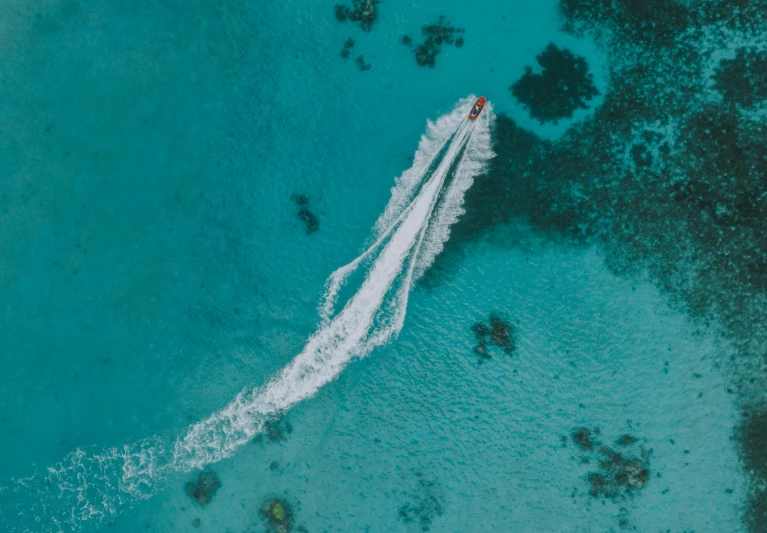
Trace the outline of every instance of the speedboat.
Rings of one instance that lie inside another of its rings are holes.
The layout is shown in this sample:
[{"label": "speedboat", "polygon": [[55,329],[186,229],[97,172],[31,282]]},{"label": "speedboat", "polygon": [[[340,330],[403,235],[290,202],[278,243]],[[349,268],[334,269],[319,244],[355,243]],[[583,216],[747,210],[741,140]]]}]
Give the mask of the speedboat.
[{"label": "speedboat", "polygon": [[471,120],[476,120],[486,103],[486,98],[482,95],[475,103],[470,112],[468,118]]}]

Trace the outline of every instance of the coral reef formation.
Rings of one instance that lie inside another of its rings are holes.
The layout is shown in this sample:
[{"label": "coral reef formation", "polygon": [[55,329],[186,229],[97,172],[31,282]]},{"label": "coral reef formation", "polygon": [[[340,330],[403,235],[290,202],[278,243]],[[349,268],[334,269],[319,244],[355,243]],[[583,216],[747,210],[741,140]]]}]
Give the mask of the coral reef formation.
[{"label": "coral reef formation", "polygon": [[524,75],[510,87],[511,94],[529,111],[530,115],[541,123],[550,122],[557,124],[559,120],[572,117],[575,110],[588,108],[587,102],[599,94],[585,58],[573,55],[569,50],[559,48],[552,43],[536,58],[542,70],[541,73],[535,73],[531,67],[526,67]]}]

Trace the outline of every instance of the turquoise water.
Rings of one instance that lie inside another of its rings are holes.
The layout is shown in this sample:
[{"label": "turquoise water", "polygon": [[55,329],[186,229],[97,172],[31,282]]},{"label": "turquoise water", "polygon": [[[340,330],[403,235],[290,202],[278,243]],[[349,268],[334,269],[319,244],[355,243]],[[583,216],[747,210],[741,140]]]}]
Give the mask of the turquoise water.
[{"label": "turquoise water", "polygon": [[[241,2],[131,2],[123,6],[74,1],[34,3],[17,0],[0,17],[0,165],[4,184],[0,198],[0,347],[0,427],[0,524],[7,531],[264,531],[259,509],[266,498],[280,497],[292,504],[296,523],[311,531],[496,531],[585,532],[635,527],[637,531],[739,531],[747,488],[731,433],[739,415],[721,364],[730,352],[712,331],[700,331],[643,276],[627,279],[610,273],[598,248],[553,244],[521,223],[499,227],[471,243],[456,272],[435,288],[413,284],[400,335],[340,369],[337,377],[283,413],[293,429],[281,442],[247,442],[213,465],[222,485],[209,504],[200,508],[183,490],[196,471],[183,467],[144,472],[135,486],[98,465],[128,450],[162,455],[195,424],[224,409],[240,392],[264,386],[299,354],[321,323],[317,309],[330,274],[366,249],[398,175],[410,167],[427,123],[450,114],[460,99],[484,93],[494,108],[550,140],[593,112],[585,109],[556,126],[539,126],[509,95],[508,88],[551,40],[587,57],[602,94],[609,88],[602,55],[592,41],[566,35],[554,1],[477,6],[453,1],[426,5],[389,0],[379,6],[379,19],[370,33],[336,19],[328,2],[245,3]],[[598,429],[607,445],[629,432],[639,439],[630,453],[651,449],[646,487],[616,500],[590,496],[587,475],[599,458],[573,444],[571,433],[580,426]],[[465,46],[444,46],[433,69],[420,67],[400,39],[442,16],[466,30]],[[470,326],[495,312],[509,318],[518,344],[512,358],[491,347],[492,359],[479,363]],[[305,194],[321,226],[309,235],[299,218],[291,194]],[[340,57],[344,40],[356,40],[351,60]],[[362,53],[373,68],[361,72],[352,58]],[[69,485],[82,467],[87,486]],[[353,291],[341,293],[341,307]]]}]

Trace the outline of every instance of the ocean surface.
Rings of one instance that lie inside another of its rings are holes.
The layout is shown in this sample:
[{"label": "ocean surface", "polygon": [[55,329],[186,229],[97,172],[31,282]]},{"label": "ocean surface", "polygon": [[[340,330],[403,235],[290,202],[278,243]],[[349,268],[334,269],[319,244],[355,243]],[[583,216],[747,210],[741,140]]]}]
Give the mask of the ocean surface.
[{"label": "ocean surface", "polygon": [[[382,0],[370,32],[352,20],[338,21],[332,1],[150,1],[10,0],[0,11],[0,528],[9,532],[409,532],[746,532],[749,481],[734,434],[742,409],[727,364],[734,348],[717,326],[697,323],[645,270],[615,272],[598,242],[578,243],[552,237],[521,218],[487,228],[448,253],[449,269],[428,273],[460,215],[465,190],[479,183],[493,158],[514,159],[495,144],[495,123],[503,116],[549,143],[590,119],[610,89],[610,58],[588,34],[566,33],[557,0],[477,3]],[[550,42],[586,59],[599,94],[571,118],[540,124],[508,90]],[[433,67],[418,65],[413,49],[426,38],[420,29],[441,20],[463,31],[461,46],[442,44]],[[208,501],[195,501],[193,486],[202,469],[218,479]],[[479,94],[490,101],[476,125],[464,118]],[[290,511],[283,523],[263,510],[275,498]]]}]

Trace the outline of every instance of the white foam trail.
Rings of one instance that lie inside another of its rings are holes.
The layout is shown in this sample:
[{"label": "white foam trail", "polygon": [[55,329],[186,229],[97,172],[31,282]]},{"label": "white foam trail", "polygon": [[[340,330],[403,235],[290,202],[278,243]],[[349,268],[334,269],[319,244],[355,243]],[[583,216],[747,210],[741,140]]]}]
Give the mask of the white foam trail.
[{"label": "white foam trail", "polygon": [[[423,153],[418,162],[399,179],[392,193],[392,202],[398,207],[389,209],[391,224],[380,231],[377,241],[355,260],[331,275],[323,308],[324,322],[308,341],[303,351],[275,378],[262,388],[242,393],[224,410],[197,424],[176,444],[176,457],[181,466],[198,467],[222,460],[251,439],[261,430],[267,418],[315,394],[319,388],[336,377],[352,358],[364,356],[373,348],[387,341],[399,332],[404,321],[407,300],[420,252],[445,180],[454,164],[463,169],[462,184],[469,178],[470,169],[481,170],[481,166],[461,165],[457,158],[463,157],[476,123],[465,119],[472,102],[460,105],[449,117],[462,118],[455,136],[442,134],[445,139],[453,138],[438,166],[430,175],[426,175],[434,160]],[[360,288],[337,315],[331,319],[332,303],[344,280],[379,248],[381,248]],[[409,205],[404,205],[401,200],[412,193],[425,178],[429,178]],[[385,301],[409,258],[409,265],[399,286]],[[441,146],[429,145],[436,156],[447,140]],[[416,178],[414,169],[422,169],[421,175]],[[439,230],[436,234],[445,235],[446,230]],[[437,254],[430,254],[429,262]]]},{"label": "white foam trail", "polygon": [[[412,200],[419,184],[421,184],[434,160],[461,123],[465,120],[469,110],[475,101],[474,95],[460,101],[452,112],[442,116],[434,122],[427,120],[427,131],[420,139],[418,148],[414,156],[412,166],[396,179],[391,191],[392,196],[383,213],[376,222],[375,233],[378,238],[387,230]],[[486,121],[486,117],[481,117]]]},{"label": "white foam trail", "polygon": [[465,192],[470,188],[473,183],[474,177],[482,173],[488,161],[496,156],[492,149],[490,126],[495,118],[492,105],[489,101],[474,126],[474,130],[467,143],[464,155],[458,163],[453,179],[448,188],[443,195],[443,199],[434,218],[428,226],[423,251],[419,254],[414,276],[416,280],[422,276],[442,250],[449,237],[451,227],[465,211],[462,207]]},{"label": "white foam trail", "polygon": [[[493,117],[489,103],[476,123],[465,119],[476,98],[470,97],[459,102],[453,111],[428,125],[415,156],[413,166],[396,179],[390,203],[375,225],[375,242],[355,260],[337,270],[329,277],[320,311],[322,323],[301,352],[276,376],[263,387],[241,393],[225,408],[193,426],[171,446],[166,447],[160,438],[148,439],[132,445],[92,454],[77,450],[44,476],[15,481],[11,490],[21,495],[20,502],[1,511],[0,526],[20,516],[23,526],[9,525],[3,531],[78,531],[86,521],[100,522],[118,512],[119,507],[128,502],[151,496],[159,483],[171,472],[186,472],[224,459],[259,433],[269,418],[312,396],[324,385],[336,378],[353,357],[361,357],[398,334],[404,323],[408,298],[412,285],[431,263],[449,236],[449,227],[461,213],[463,194],[492,153],[488,128]],[[360,287],[335,316],[333,311],[339,290],[350,274],[370,262]],[[41,501],[33,508],[20,509],[32,494],[39,496]]]}]

